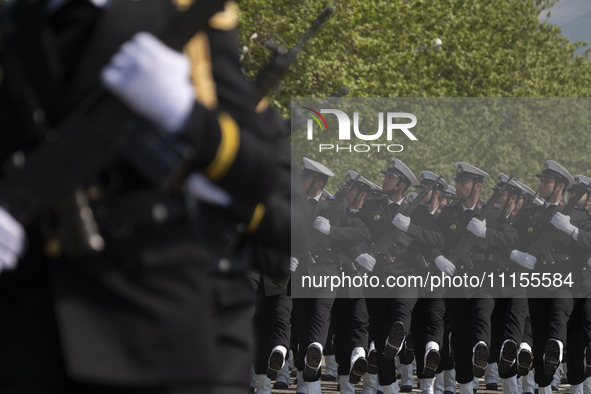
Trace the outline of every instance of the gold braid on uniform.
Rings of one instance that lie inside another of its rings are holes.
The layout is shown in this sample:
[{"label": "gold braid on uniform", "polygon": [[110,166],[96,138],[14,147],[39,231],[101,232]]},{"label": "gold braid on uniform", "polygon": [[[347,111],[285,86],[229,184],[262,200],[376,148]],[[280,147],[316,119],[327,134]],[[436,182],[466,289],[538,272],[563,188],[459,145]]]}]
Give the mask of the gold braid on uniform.
[{"label": "gold braid on uniform", "polygon": [[263,204],[259,203],[255,208],[250,222],[247,227],[247,234],[251,234],[255,232],[259,226],[264,216],[265,212],[265,208]]},{"label": "gold braid on uniform", "polygon": [[[209,110],[214,110],[218,105],[216,87],[212,72],[211,54],[208,37],[205,32],[199,32],[185,45],[184,51],[191,61],[190,76],[194,86],[195,99]],[[218,118],[221,136],[219,145],[215,157],[204,172],[207,177],[214,182],[222,179],[230,168],[236,157],[240,143],[239,127],[234,119],[228,113],[221,113]],[[220,30],[229,30],[235,28],[238,22],[238,8],[233,2],[226,2],[224,10],[217,13],[210,19],[210,27]],[[180,8],[191,6],[192,0],[176,0],[176,5]]]},{"label": "gold braid on uniform", "polygon": [[238,151],[240,143],[239,127],[235,120],[231,116],[226,113],[221,113],[218,118],[221,132],[221,139],[214,159],[204,171],[204,174],[211,180],[215,182],[221,180],[230,168],[234,161]]}]

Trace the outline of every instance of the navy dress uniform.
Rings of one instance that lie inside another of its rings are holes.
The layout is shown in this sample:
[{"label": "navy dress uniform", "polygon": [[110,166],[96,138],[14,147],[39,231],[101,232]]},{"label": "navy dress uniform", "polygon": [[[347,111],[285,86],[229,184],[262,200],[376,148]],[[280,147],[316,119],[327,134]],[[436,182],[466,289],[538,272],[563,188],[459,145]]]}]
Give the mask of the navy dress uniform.
[{"label": "navy dress uniform", "polygon": [[[292,277],[292,295],[294,283],[301,284],[301,276],[321,277],[339,274],[341,262],[338,253],[347,249],[351,242],[370,238],[368,230],[361,220],[353,216],[348,215],[346,202],[327,198],[322,189],[317,191],[315,179],[319,177],[325,186],[327,178],[334,175],[327,167],[308,158],[304,158],[304,180],[307,174],[313,178],[307,191],[310,208],[309,216],[314,231],[309,250],[298,258],[298,267]],[[320,364],[323,349],[327,341],[331,310],[336,293],[327,288],[305,289],[312,298],[293,298],[293,322],[299,345],[295,350],[295,360],[297,369],[303,372],[303,379],[306,383],[308,394],[320,392]]]},{"label": "navy dress uniform", "polygon": [[[428,379],[434,378],[435,373],[442,371],[440,351],[443,345],[445,304],[442,298],[443,294],[439,289],[433,292],[421,289],[418,300],[412,312],[411,332],[414,344],[414,350],[417,366],[417,376],[421,381],[421,387],[425,388],[433,384]],[[433,172],[425,170],[419,174],[420,184],[416,187],[430,187],[433,183],[438,182],[433,188],[430,199],[426,204],[421,204],[417,209],[417,214],[413,215],[411,223],[417,226],[422,226],[437,231],[435,219],[441,212],[440,203],[432,204],[437,190],[442,193],[450,187],[443,178],[437,180],[438,176]],[[438,274],[437,270],[421,251],[424,247],[420,247],[419,252],[419,259],[418,263],[419,271],[423,276],[428,269],[433,274]],[[429,211],[431,206],[435,206],[433,211]],[[441,245],[429,245],[428,247],[435,247]]]},{"label": "navy dress uniform", "polygon": [[[140,390],[145,393],[208,392],[219,365],[215,349],[214,291],[209,280],[209,259],[196,244],[197,236],[182,198],[162,194],[122,158],[98,176],[109,186],[91,204],[104,240],[104,250],[88,256],[58,255],[55,244],[47,244],[47,233],[60,218],[52,208],[42,212],[39,219],[27,226],[28,247],[16,269],[0,274],[0,315],[5,323],[0,329],[0,389],[3,393],[20,392],[99,392]],[[212,19],[206,32],[200,33],[187,44],[188,55],[198,67],[192,69],[193,83],[203,82],[178,135],[195,149],[196,158],[189,168],[201,171],[232,195],[242,195],[246,187],[253,192],[243,197],[253,207],[250,213],[260,223],[263,215],[254,208],[266,198],[273,184],[277,160],[274,147],[283,136],[278,133],[279,127],[263,114],[257,114],[253,100],[244,99],[256,95],[240,71],[233,30],[237,17],[234,7],[229,3],[226,10]],[[177,5],[169,2],[137,2],[111,0],[103,10],[88,2],[70,1],[49,15],[46,1],[16,1],[4,6],[2,12],[12,22],[13,34],[2,36],[22,62],[22,70],[39,99],[50,127],[58,126],[99,83],[99,73],[117,51],[137,31],[153,31],[165,25],[178,10]],[[17,117],[23,110],[12,84],[15,80],[6,69],[0,83],[0,120],[10,133],[3,133],[0,156],[3,162],[16,152],[30,153],[44,136],[31,135],[25,128],[26,122]],[[231,385],[217,392],[241,390]]]},{"label": "navy dress uniform", "polygon": [[573,393],[584,393],[583,387],[585,379],[591,375],[591,304],[589,300],[591,296],[589,277],[590,266],[588,262],[591,256],[590,232],[591,228],[591,213],[586,205],[591,189],[591,179],[584,175],[575,175],[573,178],[575,187],[570,190],[571,196],[576,192],[572,189],[576,188],[584,193],[582,197],[580,191],[577,197],[581,200],[570,215],[562,218],[557,213],[550,223],[575,238],[573,226],[577,228],[576,243],[574,250],[574,257],[576,261],[576,268],[578,272],[573,272],[578,282],[577,291],[573,293],[574,299],[573,309],[568,321],[566,349],[567,377]]},{"label": "navy dress uniform", "polygon": [[[482,245],[476,243],[468,255],[473,263],[473,267],[469,266],[466,261],[460,260],[458,268],[442,257],[448,254],[457,246],[472,225],[475,218],[484,207],[484,203],[479,200],[479,190],[475,185],[483,183],[488,174],[475,166],[461,162],[457,162],[455,181],[471,181],[471,188],[466,196],[457,196],[459,200],[443,209],[437,223],[445,238],[445,244],[442,255],[435,257],[434,262],[442,271],[456,274],[481,275],[488,271],[496,270],[495,256],[488,247],[499,248],[514,246],[517,240],[516,231],[505,221],[504,212],[498,205],[487,214],[485,230],[480,233]],[[446,309],[449,313],[452,324],[453,346],[455,357],[456,376],[461,392],[471,390],[471,385],[474,375],[482,375],[489,359],[489,348],[491,341],[490,317],[494,306],[494,298],[491,294],[491,289],[477,289],[467,288],[460,294],[455,294],[455,298],[449,297],[446,301]],[[465,201],[473,205],[466,208]]]},{"label": "navy dress uniform", "polygon": [[[504,390],[516,390],[517,381],[513,378],[517,375],[516,361],[518,348],[523,338],[528,310],[526,294],[525,289],[515,288],[501,288],[496,292],[498,297],[495,301],[495,306],[491,317],[492,329],[491,350],[490,363],[498,363],[499,376],[503,379]],[[521,184],[503,173],[499,173],[497,179],[497,187],[503,187],[506,192],[504,203],[500,204],[504,211],[506,223],[512,223],[518,212],[516,208],[510,209],[513,196],[517,202],[525,192]],[[508,259],[506,250],[501,250],[497,252],[501,263],[495,272],[503,272],[507,273],[522,272],[522,268]]]},{"label": "navy dress uniform", "polygon": [[[363,297],[363,289],[350,289],[344,288],[338,290],[332,311],[331,322],[334,336],[333,343],[338,370],[341,393],[354,393],[355,389],[354,385],[358,383],[368,369],[367,354],[367,348],[369,341],[369,334],[368,330],[369,318],[365,301]],[[347,170],[347,183],[350,187],[351,201],[347,195],[347,216],[357,217],[359,210],[353,208],[361,197],[379,189],[380,188],[353,170]],[[354,276],[361,274],[361,269],[353,263],[353,267],[349,264],[361,253],[361,248],[356,246],[349,249],[347,253],[349,259],[348,263],[342,261],[341,270],[345,275]],[[367,236],[353,241],[352,244],[369,243],[369,230]]]},{"label": "navy dress uniform", "polygon": [[[544,205],[536,205],[523,208],[514,226],[518,230],[520,238],[518,249],[511,252],[510,258],[525,268],[538,272],[559,273],[576,272],[576,264],[573,258],[573,240],[565,234],[547,246],[555,261],[543,261],[542,256],[532,256],[522,251],[527,251],[530,247],[545,231],[555,213],[560,212],[564,207],[563,194],[567,187],[573,183],[573,178],[565,168],[555,161],[547,160],[544,165],[542,171],[536,175],[540,180],[540,197],[545,199]],[[562,358],[563,348],[567,338],[567,323],[573,307],[573,300],[571,292],[567,289],[561,288],[549,291],[550,298],[529,298],[529,308],[532,331],[535,379],[540,387],[540,391],[549,392],[553,374]]]},{"label": "navy dress uniform", "polygon": [[[396,379],[396,371],[394,357],[401,348],[405,338],[410,330],[412,310],[418,297],[418,289],[414,288],[406,289],[387,289],[387,293],[376,294],[367,293],[366,301],[370,319],[370,336],[375,342],[377,353],[378,381],[383,386],[384,392],[393,392]],[[376,242],[391,228],[395,216],[399,213],[404,213],[410,204],[403,198],[405,189],[401,188],[402,183],[406,184],[406,188],[417,185],[418,181],[410,169],[400,159],[393,159],[387,169],[381,171],[385,175],[384,182],[384,192],[386,196],[380,199],[367,200],[359,214],[370,230],[372,243]],[[370,274],[379,277],[382,282],[389,276],[407,275],[416,272],[417,266],[418,242],[430,244],[438,232],[432,232],[411,223],[408,231],[413,237],[407,246],[394,242],[384,251],[375,256],[375,266]],[[389,176],[398,179],[397,183],[389,190],[385,187]],[[394,202],[392,198],[399,200]],[[387,294],[389,298],[383,298]]]}]

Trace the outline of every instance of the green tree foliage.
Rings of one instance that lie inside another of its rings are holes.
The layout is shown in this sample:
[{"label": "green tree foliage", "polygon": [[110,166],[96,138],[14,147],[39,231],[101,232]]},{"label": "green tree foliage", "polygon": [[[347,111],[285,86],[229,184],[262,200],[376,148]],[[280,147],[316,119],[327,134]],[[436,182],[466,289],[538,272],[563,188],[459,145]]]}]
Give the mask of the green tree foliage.
[{"label": "green tree foliage", "polygon": [[[554,0],[498,0],[491,2],[460,0],[347,0],[334,3],[335,13],[305,49],[278,90],[269,98],[285,117],[289,117],[289,102],[294,97],[329,96],[344,86],[350,87],[350,97],[589,97],[591,92],[591,64],[589,50],[579,57],[574,55],[575,50],[586,43],[572,43],[561,34],[560,28],[543,20]],[[573,172],[591,175],[588,154],[591,143],[587,121],[561,121],[558,116],[550,119],[553,123],[542,125],[517,119],[515,114],[503,114],[503,126],[496,131],[481,126],[472,116],[465,119],[468,124],[441,118],[439,130],[426,131],[415,145],[405,143],[405,150],[397,155],[418,173],[422,169],[438,170],[450,177],[455,160],[471,162],[496,176],[497,171],[514,172],[518,178],[536,186],[534,175],[545,159],[555,159]],[[326,4],[308,0],[240,0],[241,16],[240,38],[244,57],[243,64],[248,75],[253,76],[272,55],[263,43],[269,38],[287,48],[291,47]],[[388,165],[386,159],[360,154],[328,154],[311,152],[310,156],[329,165],[338,175],[349,168],[360,169],[379,184],[378,170]],[[581,113],[588,117],[590,101],[575,102]],[[498,122],[493,110],[481,121]],[[438,52],[431,47],[438,37],[443,44]]]}]

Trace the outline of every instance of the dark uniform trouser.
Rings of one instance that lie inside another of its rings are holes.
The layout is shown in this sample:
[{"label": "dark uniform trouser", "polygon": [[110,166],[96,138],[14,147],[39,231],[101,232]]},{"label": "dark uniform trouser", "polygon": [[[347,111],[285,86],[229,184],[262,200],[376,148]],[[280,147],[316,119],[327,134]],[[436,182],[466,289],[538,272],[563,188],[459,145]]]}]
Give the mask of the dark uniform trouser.
[{"label": "dark uniform trouser", "polygon": [[[518,347],[523,339],[528,311],[528,302],[526,298],[503,298],[495,300],[495,305],[491,319],[492,329],[492,336],[490,348],[490,358],[489,363],[494,363],[499,361],[501,346],[505,340],[510,339],[516,342]],[[499,377],[503,378],[508,378],[516,375],[517,371],[516,367],[511,369],[509,375]]]},{"label": "dark uniform trouser", "polygon": [[573,308],[573,300],[568,291],[559,290],[553,293],[554,298],[535,298],[529,299],[529,307],[532,332],[535,378],[536,383],[542,387],[550,385],[552,381],[552,376],[545,376],[543,358],[546,342],[550,339],[558,339],[564,344],[566,343],[567,333],[567,323]]},{"label": "dark uniform trouser", "polygon": [[369,319],[365,299],[359,298],[340,298],[335,300],[332,311],[332,324],[334,335],[334,348],[336,361],[338,365],[338,374],[342,376],[348,375],[350,370],[350,359],[352,350],[357,347],[361,347],[367,351],[369,336],[368,331]]},{"label": "dark uniform trouser", "polygon": [[269,356],[273,347],[280,345],[288,349],[290,345],[290,319],[292,308],[292,298],[284,294],[260,297],[257,301],[253,320],[255,340],[256,346],[255,350],[254,369],[256,374],[265,374],[267,370]]},{"label": "dark uniform trouser", "polygon": [[[292,348],[295,358],[294,362],[297,369],[301,371],[304,369],[304,359],[309,345],[314,342],[318,342],[324,346],[327,340],[332,305],[334,302],[334,298],[312,298],[308,299],[298,298],[293,298],[292,320],[294,323],[294,332],[291,334],[297,336],[297,348]],[[315,381],[320,378],[321,368],[314,380]]]},{"label": "dark uniform trouser", "polygon": [[441,361],[440,365],[442,370],[448,371],[454,369],[454,362],[455,354],[452,358],[452,345],[450,342],[450,335],[453,342],[453,334],[451,331],[451,320],[449,312],[447,309],[447,300],[444,299],[445,311],[443,318],[443,339],[441,351]]},{"label": "dark uniform trouser", "polygon": [[216,342],[216,349],[220,362],[212,379],[213,380],[211,393],[220,394],[247,393],[251,375],[250,366],[252,362],[252,320],[254,304],[254,290],[250,281],[245,274],[230,275],[226,274],[212,274],[212,281],[216,295],[215,304],[217,329]]},{"label": "dark uniform trouser", "polygon": [[586,378],[584,370],[584,354],[586,346],[590,343],[591,339],[589,336],[591,328],[591,300],[587,298],[574,299],[574,307],[569,319],[567,332],[568,338],[566,346],[567,377],[570,384],[574,385],[583,383]]},{"label": "dark uniform trouser", "polygon": [[367,298],[366,302],[371,330],[372,336],[375,343],[377,355],[378,376],[379,384],[384,386],[396,382],[396,370],[395,361],[386,359],[383,355],[386,341],[393,323],[399,321],[403,323],[408,334],[411,325],[412,310],[418,298],[391,298],[387,299],[379,298]]},{"label": "dark uniform trouser", "polygon": [[470,299],[460,298],[446,300],[446,307],[449,312],[452,324],[453,342],[453,346],[455,358],[456,379],[458,383],[469,383],[474,379],[472,358],[474,345],[479,341],[484,341],[489,347],[491,340],[491,325],[490,320],[495,302],[493,298],[474,298]]},{"label": "dark uniform trouser", "polygon": [[[413,337],[414,351],[417,367],[417,377],[420,379],[424,377],[422,374],[424,367],[424,358],[426,343],[430,341],[435,341],[439,346],[441,355],[443,350],[444,322],[445,306],[444,301],[440,298],[420,298],[417,302],[413,310],[412,317],[411,330]],[[436,373],[440,372],[444,369],[441,361]]]}]

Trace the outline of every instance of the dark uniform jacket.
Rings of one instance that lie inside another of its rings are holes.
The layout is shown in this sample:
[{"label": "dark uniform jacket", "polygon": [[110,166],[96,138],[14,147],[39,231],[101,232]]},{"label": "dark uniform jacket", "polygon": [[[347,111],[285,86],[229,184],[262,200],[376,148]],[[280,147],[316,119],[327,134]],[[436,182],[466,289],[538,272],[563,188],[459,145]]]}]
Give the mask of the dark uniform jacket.
[{"label": "dark uniform jacket", "polygon": [[[208,379],[216,362],[202,362],[215,355],[211,347],[214,337],[211,286],[207,278],[206,258],[195,244],[196,237],[180,198],[163,196],[122,158],[103,172],[112,175],[109,189],[95,205],[107,247],[101,252],[87,257],[73,257],[53,252],[51,260],[44,252],[48,229],[52,230],[58,216],[49,207],[27,227],[28,247],[17,269],[0,274],[0,381],[59,381],[66,376],[79,380],[108,384],[143,385],[179,382],[189,383]],[[11,1],[11,47],[16,49],[25,74],[38,94],[50,125],[56,127],[99,83],[99,72],[121,45],[139,31],[157,31],[169,23],[177,7],[166,1],[142,1],[112,0],[105,9],[67,15],[67,7],[83,3],[73,0],[53,15],[46,14],[46,1]],[[261,223],[265,209],[253,208],[268,198],[276,168],[276,141],[281,137],[265,115],[254,115],[256,100],[240,69],[233,32],[217,26],[190,41],[188,48],[200,41],[209,47],[212,76],[218,86],[213,100],[201,99],[196,101],[182,136],[197,152],[190,168],[203,171],[210,179],[251,205]],[[3,163],[16,151],[27,153],[39,144],[39,136],[25,132],[19,114],[21,109],[10,84],[14,80],[5,70],[0,77],[0,123],[2,127],[0,159]],[[169,208],[166,220],[155,220],[150,212],[157,203]],[[224,111],[235,121],[219,118]],[[207,90],[203,87],[197,90],[203,95]]]},{"label": "dark uniform jacket", "polygon": [[[421,265],[420,252],[426,247],[442,246],[442,238],[439,232],[434,230],[434,223],[426,209],[418,207],[411,216],[411,223],[407,234],[402,235],[409,244],[408,248],[396,240],[391,244],[388,251],[393,260],[389,262],[389,257],[382,253],[376,257],[376,266],[372,274],[377,275],[397,275],[415,272]],[[399,207],[396,203],[388,204],[388,197],[366,201],[359,214],[370,230],[372,243],[377,242],[392,226],[392,219],[398,213],[404,214],[409,205],[406,198]]]},{"label": "dark uniform jacket", "polygon": [[[301,268],[298,268],[297,274],[320,276],[331,275],[340,275],[342,264],[348,264],[343,259],[341,253],[349,258],[353,258],[351,248],[357,243],[369,241],[369,231],[363,222],[355,215],[350,215],[346,201],[336,202],[324,193],[316,204],[313,200],[308,200],[311,209],[308,213],[311,222],[319,215],[329,220],[331,226],[329,235],[325,235],[315,230],[312,231],[309,251],[300,256],[299,260]],[[322,295],[328,296],[329,292],[323,291]],[[334,203],[339,205],[333,208]]]},{"label": "dark uniform jacket", "polygon": [[[461,273],[464,270],[476,273],[486,271],[496,271],[498,266],[495,260],[500,256],[495,256],[494,252],[500,248],[509,248],[515,246],[517,239],[517,232],[509,224],[506,220],[503,209],[499,206],[495,205],[486,218],[486,222],[487,230],[485,239],[479,238],[470,252],[469,256],[473,263],[473,267],[469,268],[464,260],[457,263],[456,270],[456,275]],[[443,207],[440,215],[437,219],[437,223],[445,238],[445,245],[441,251],[444,256],[449,256],[451,251],[454,249],[468,232],[466,228],[472,217],[478,217],[480,210],[484,208],[484,203],[479,200],[472,213],[464,213],[461,201],[447,206]]]},{"label": "dark uniform jacket", "polygon": [[[557,212],[561,212],[565,205],[564,201],[560,201],[555,207],[547,208],[543,205],[530,206],[523,208],[519,216],[514,225],[519,233],[519,243],[517,249],[521,251],[528,252],[539,237],[548,229],[553,226],[550,222],[551,217]],[[573,262],[576,242],[567,234],[563,232],[557,232],[557,239],[548,246],[548,250],[553,258],[553,261],[545,261],[542,255],[534,256],[538,260],[533,272],[572,272],[577,264]]]}]

